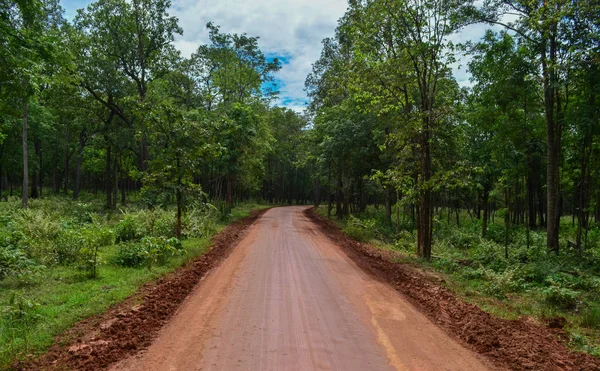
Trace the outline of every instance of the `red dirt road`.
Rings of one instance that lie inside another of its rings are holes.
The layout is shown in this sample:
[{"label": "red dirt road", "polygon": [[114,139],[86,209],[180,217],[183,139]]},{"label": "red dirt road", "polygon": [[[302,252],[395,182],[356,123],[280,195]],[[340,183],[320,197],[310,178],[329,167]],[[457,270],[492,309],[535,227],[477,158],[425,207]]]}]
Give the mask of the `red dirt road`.
[{"label": "red dirt road", "polygon": [[318,226],[304,216],[305,207],[273,208],[255,223],[229,257],[202,280],[149,349],[114,366],[114,370],[355,370],[486,370],[490,367],[482,358],[458,344],[419,312],[396,291],[363,271],[337,246],[321,233]]}]

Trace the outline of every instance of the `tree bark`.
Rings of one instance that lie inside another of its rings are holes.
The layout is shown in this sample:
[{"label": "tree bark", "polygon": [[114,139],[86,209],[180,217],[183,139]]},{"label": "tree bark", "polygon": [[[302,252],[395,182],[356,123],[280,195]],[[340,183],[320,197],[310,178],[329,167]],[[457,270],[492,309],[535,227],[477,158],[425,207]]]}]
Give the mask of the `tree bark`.
[{"label": "tree bark", "polygon": [[105,177],[105,182],[106,208],[108,209],[112,209],[112,180],[111,182],[112,174],[111,167],[112,163],[111,152],[111,148],[110,144],[107,144],[106,149],[106,154]]},{"label": "tree bark", "polygon": [[418,248],[418,255],[423,258],[429,261],[431,258],[432,236],[432,193],[427,184],[431,178],[432,172],[432,162],[430,142],[430,136],[429,113],[425,119],[423,131],[420,140],[421,153],[420,170],[420,184],[421,186],[419,200],[419,204],[417,210],[418,224],[417,228]]},{"label": "tree bark", "polygon": [[556,86],[557,80],[555,68],[557,45],[554,34],[549,38],[550,58],[548,62],[545,45],[543,48],[542,55],[542,66],[544,77],[543,81],[544,89],[544,97],[546,128],[547,162],[547,215],[546,219],[547,227],[547,247],[549,251],[559,254],[560,202],[560,163],[561,141],[561,133],[562,129],[560,123],[555,115],[556,101]]},{"label": "tree bark", "polygon": [[79,140],[78,159],[77,157],[76,172],[75,180],[74,193],[73,197],[76,201],[79,198],[81,186],[81,170],[83,159],[83,154],[86,140],[85,139],[86,135],[85,134],[85,129],[80,132]]},{"label": "tree bark", "polygon": [[28,123],[28,97],[26,97],[24,101],[23,107],[22,128],[22,141],[23,163],[23,171],[22,194],[22,201],[21,203],[23,208],[27,208],[29,199],[29,180],[28,157],[28,139],[27,135]]}]

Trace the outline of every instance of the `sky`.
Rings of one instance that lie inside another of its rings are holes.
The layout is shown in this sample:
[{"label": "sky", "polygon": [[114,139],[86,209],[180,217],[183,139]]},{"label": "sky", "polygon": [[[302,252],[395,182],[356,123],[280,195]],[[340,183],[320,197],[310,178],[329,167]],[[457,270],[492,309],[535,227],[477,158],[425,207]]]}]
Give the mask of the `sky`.
[{"label": "sky", "polygon": [[[208,33],[205,25],[211,21],[215,24],[221,26],[221,32],[230,33],[246,33],[250,36],[259,36],[259,47],[268,58],[280,58],[283,68],[275,74],[275,82],[279,90],[279,101],[275,103],[300,112],[305,107],[307,98],[304,88],[304,83],[313,63],[319,58],[324,38],[333,36],[338,20],[345,12],[348,0],[181,0],[172,0],[171,14],[177,17],[183,30],[183,36],[177,38],[175,44],[184,57],[189,57],[200,45],[208,42]],[[487,26],[483,25],[473,25],[466,28],[459,34],[452,37],[453,41],[477,40],[482,37]],[[72,18],[78,9],[88,5],[90,0],[61,0],[67,18]],[[469,85],[469,78],[464,59],[452,66],[455,77],[461,85]]]}]

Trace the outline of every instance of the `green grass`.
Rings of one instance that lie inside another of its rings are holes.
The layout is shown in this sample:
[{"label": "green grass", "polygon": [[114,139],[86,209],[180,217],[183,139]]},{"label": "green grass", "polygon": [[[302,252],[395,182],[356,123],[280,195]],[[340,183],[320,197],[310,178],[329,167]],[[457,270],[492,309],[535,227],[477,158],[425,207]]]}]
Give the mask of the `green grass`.
[{"label": "green grass", "polygon": [[[265,208],[269,206],[255,203],[246,203],[235,207],[228,216],[222,217],[214,224],[212,235],[199,238],[189,238],[182,241],[183,254],[174,257],[162,266],[153,266],[151,271],[144,267],[131,268],[114,265],[112,262],[119,245],[108,246],[100,249],[100,255],[103,262],[98,268],[98,277],[89,279],[89,275],[70,266],[52,265],[43,269],[41,274],[25,279],[21,277],[10,277],[0,280],[0,368],[8,366],[18,359],[24,359],[42,353],[52,345],[55,337],[83,319],[101,313],[111,306],[134,294],[144,284],[154,280],[174,270],[206,252],[210,245],[210,237],[221,230],[229,223],[248,215],[251,210]],[[60,211],[66,213],[68,208]]]},{"label": "green grass", "polygon": [[[449,223],[444,217],[446,213],[437,214],[434,220],[434,241],[432,262],[426,262],[416,257],[416,233],[407,216],[402,215],[399,232],[395,225],[389,226],[384,222],[383,210],[370,207],[365,213],[342,220],[333,219],[349,235],[360,240],[370,242],[378,248],[396,251],[397,260],[443,277],[448,288],[464,300],[477,305],[484,310],[501,318],[514,319],[525,316],[531,317],[542,323],[551,318],[562,317],[566,319],[565,329],[571,336],[569,344],[573,349],[600,357],[600,229],[597,225],[589,233],[589,245],[580,258],[567,242],[574,239],[575,229],[572,225],[570,216],[563,218],[561,226],[561,245],[562,251],[560,256],[549,255],[545,248],[545,230],[530,231],[530,247],[526,246],[526,229],[522,226],[511,226],[507,260],[504,255],[504,228],[502,215],[497,215],[494,223],[490,223],[486,238],[481,237],[481,221],[471,217],[465,212],[461,213],[461,226],[457,226],[453,216]],[[317,210],[321,215],[326,216],[327,210],[322,207]]]}]

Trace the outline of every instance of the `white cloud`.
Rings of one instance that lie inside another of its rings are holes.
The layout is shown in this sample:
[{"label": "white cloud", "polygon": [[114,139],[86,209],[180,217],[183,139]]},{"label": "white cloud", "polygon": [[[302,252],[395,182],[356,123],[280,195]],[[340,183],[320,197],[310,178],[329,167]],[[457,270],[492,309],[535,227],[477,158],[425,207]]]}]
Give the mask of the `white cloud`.
[{"label": "white cloud", "polygon": [[[279,104],[298,111],[302,110],[307,99],[304,89],[304,82],[307,75],[311,70],[311,66],[319,57],[322,48],[321,39],[333,36],[339,18],[343,16],[347,6],[347,0],[172,0],[171,14],[179,17],[179,23],[185,33],[175,41],[175,46],[188,58],[200,45],[208,42],[207,22],[212,22],[220,26],[223,33],[246,33],[251,36],[260,36],[259,44],[263,52],[269,56],[286,56],[286,62],[276,76],[280,83],[280,95]],[[450,39],[454,42],[478,41],[489,26],[481,24],[475,24],[467,27]],[[462,56],[457,64],[452,65],[456,80],[463,86],[468,85],[470,76],[467,70],[468,57]],[[66,8],[67,16],[72,17],[76,9],[85,6],[93,0],[62,0],[61,4]],[[495,26],[495,31],[501,30],[502,26]]]},{"label": "white cloud", "polygon": [[295,110],[301,110],[305,101],[304,82],[307,75],[311,70],[311,64],[318,59],[322,46],[322,39],[333,35],[338,20],[345,12],[347,5],[346,0],[222,0],[218,1],[198,0],[173,0],[171,13],[179,18],[179,22],[185,34],[177,40],[176,47],[187,57],[200,45],[208,41],[208,33],[205,26],[210,21],[220,26],[223,33],[246,33],[251,36],[258,36],[260,49],[268,56],[285,56],[287,61],[276,75],[277,79],[281,81],[279,103]]}]

